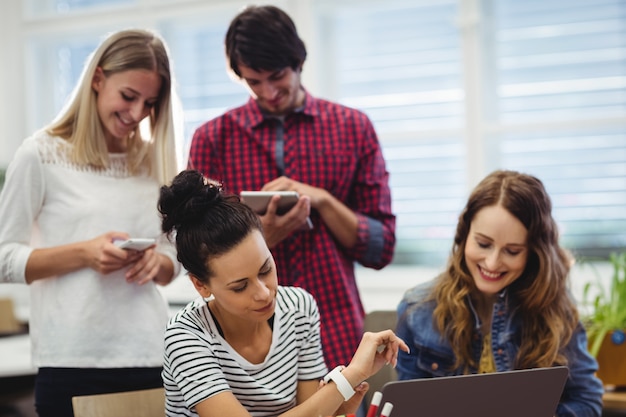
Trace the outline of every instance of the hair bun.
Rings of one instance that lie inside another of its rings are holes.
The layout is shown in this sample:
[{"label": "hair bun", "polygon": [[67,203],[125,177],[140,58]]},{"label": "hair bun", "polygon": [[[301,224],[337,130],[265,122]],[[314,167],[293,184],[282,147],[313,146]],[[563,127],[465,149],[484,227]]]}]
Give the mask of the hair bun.
[{"label": "hair bun", "polygon": [[221,199],[221,184],[215,181],[205,178],[199,171],[193,170],[185,170],[175,177],[170,186],[161,186],[161,193],[158,208],[162,216],[162,231],[169,234],[174,229],[179,229],[199,224],[212,206]]}]

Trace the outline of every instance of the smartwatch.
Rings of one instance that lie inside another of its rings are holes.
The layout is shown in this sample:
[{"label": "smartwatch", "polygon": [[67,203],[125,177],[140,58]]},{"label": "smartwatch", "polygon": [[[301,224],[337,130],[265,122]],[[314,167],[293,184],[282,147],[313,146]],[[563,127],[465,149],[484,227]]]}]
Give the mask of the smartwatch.
[{"label": "smartwatch", "polygon": [[343,397],[346,402],[356,393],[352,386],[349,382],[341,372],[345,367],[343,366],[337,366],[323,378],[324,383],[328,384],[331,379],[334,382],[338,390]]}]

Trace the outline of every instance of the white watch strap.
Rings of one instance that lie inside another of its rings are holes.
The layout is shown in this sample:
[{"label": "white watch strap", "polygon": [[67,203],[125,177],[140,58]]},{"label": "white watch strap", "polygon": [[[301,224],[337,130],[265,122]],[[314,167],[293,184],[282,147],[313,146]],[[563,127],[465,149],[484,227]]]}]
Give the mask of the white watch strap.
[{"label": "white watch strap", "polygon": [[341,372],[344,368],[344,366],[338,366],[329,373],[324,377],[324,382],[327,383],[331,380],[335,383],[336,387],[343,397],[345,401],[349,400],[355,393],[355,391],[349,382]]}]

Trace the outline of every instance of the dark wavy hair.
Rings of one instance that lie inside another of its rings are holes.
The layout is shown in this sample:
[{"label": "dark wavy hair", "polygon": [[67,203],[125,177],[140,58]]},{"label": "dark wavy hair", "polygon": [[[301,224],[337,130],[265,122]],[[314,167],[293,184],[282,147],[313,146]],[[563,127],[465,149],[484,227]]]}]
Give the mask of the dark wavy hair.
[{"label": "dark wavy hair", "polygon": [[258,71],[263,70],[272,71],[290,67],[295,70],[301,67],[305,60],[307,53],[304,43],[298,34],[294,22],[285,12],[274,6],[267,5],[263,6],[248,6],[232,20],[226,34],[225,41],[225,51],[231,69],[240,77],[239,63]]},{"label": "dark wavy hair", "polygon": [[171,237],[174,232],[178,259],[187,271],[205,284],[213,274],[209,267],[209,262],[212,258],[224,254],[240,243],[254,230],[262,231],[262,226],[257,215],[235,195],[224,193],[220,184],[205,178],[200,172],[193,170],[184,170],[175,177],[170,185],[161,187],[158,208],[162,218],[162,231]]},{"label": "dark wavy hair", "polygon": [[475,215],[483,208],[498,205],[503,207],[523,224],[528,232],[528,260],[522,275],[509,286],[509,295],[516,304],[522,321],[522,333],[520,339],[520,347],[516,360],[516,368],[546,367],[567,362],[562,350],[571,337],[578,322],[578,313],[568,288],[568,274],[573,261],[568,252],[559,246],[557,225],[551,214],[552,206],[551,201],[541,181],[533,176],[513,171],[498,170],[485,177],[472,191],[467,203],[459,218],[451,254],[446,272],[439,276],[432,296],[437,302],[433,317],[438,328],[448,338],[457,359],[456,366],[477,366],[471,354],[472,338],[474,334],[473,318],[467,304],[467,298],[478,291],[467,267],[464,254],[471,223]]}]

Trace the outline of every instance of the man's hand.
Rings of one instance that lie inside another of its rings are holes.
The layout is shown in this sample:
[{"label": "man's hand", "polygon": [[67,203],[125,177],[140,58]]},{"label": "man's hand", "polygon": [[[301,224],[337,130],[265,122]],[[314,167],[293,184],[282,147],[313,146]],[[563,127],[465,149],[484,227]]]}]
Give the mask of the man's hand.
[{"label": "man's hand", "polygon": [[310,199],[310,207],[317,210],[324,202],[328,198],[329,194],[325,189],[318,188],[292,179],[285,176],[282,176],[267,183],[262,187],[262,191],[296,191],[301,196],[308,196]]},{"label": "man's hand", "polygon": [[263,226],[263,230],[266,242],[270,249],[275,246],[295,231],[304,227],[310,214],[310,197],[301,195],[297,203],[293,208],[283,215],[276,214],[278,207],[278,202],[281,196],[274,196],[269,202],[266,213],[260,217]]},{"label": "man's hand", "polygon": [[[310,200],[310,209],[314,209],[333,236],[344,248],[352,248],[357,242],[358,220],[356,213],[350,208],[331,194],[328,190],[311,186],[284,176],[282,176],[265,184],[262,188],[263,191],[294,191],[298,192],[301,201],[306,195]],[[280,234],[274,235],[266,231],[266,240],[270,248],[275,245],[283,239],[296,228],[291,228],[289,232],[281,237]]]}]

